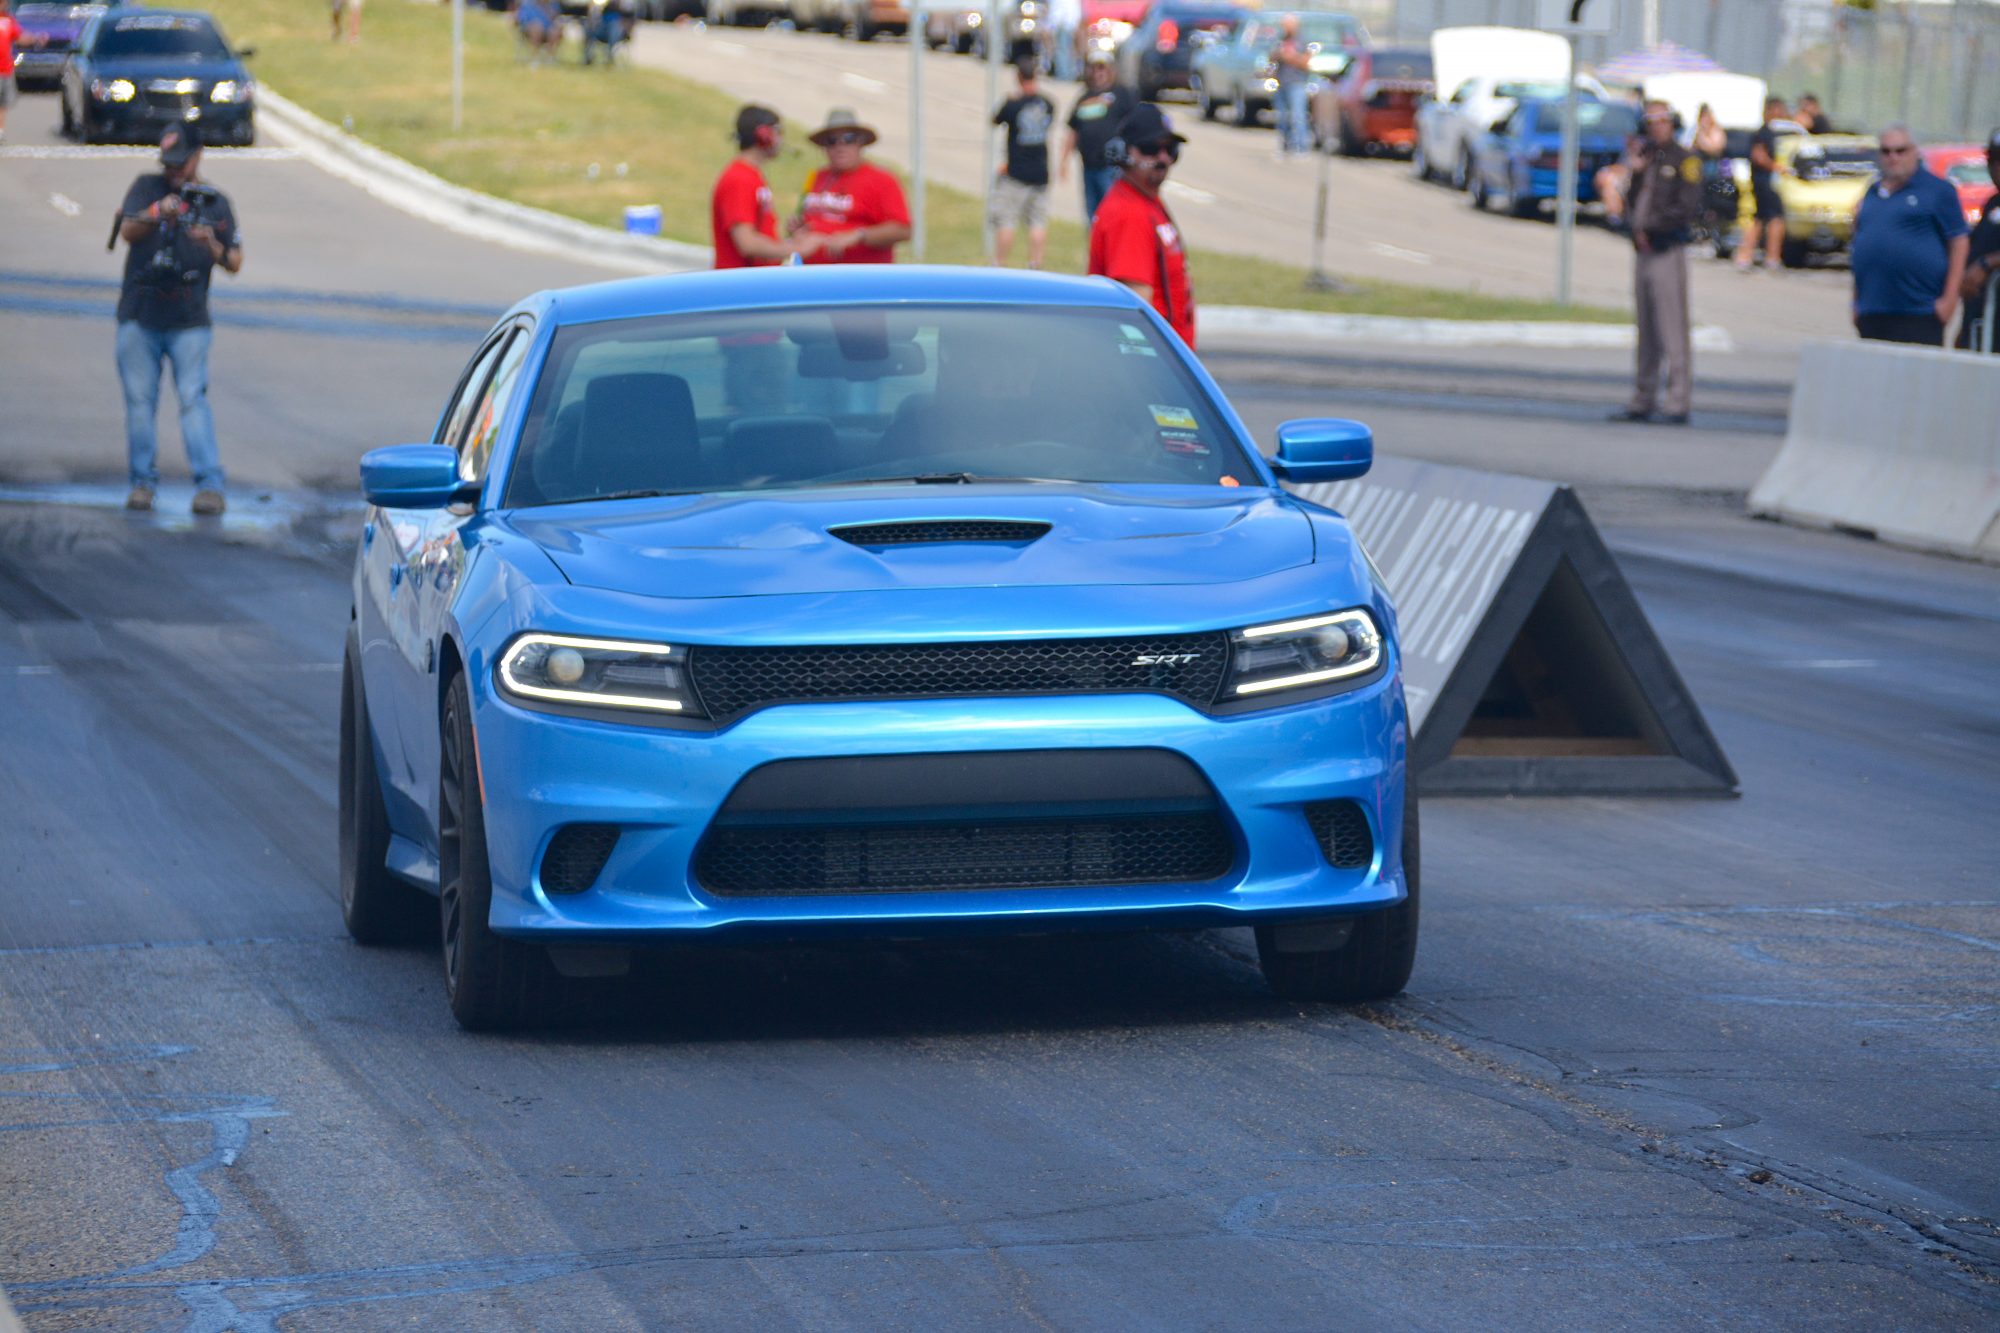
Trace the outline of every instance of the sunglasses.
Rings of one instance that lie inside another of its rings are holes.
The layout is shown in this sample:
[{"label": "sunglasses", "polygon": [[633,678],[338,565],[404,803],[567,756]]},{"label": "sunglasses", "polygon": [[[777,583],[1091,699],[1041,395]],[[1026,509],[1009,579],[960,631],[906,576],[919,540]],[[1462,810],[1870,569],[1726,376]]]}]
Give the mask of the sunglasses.
[{"label": "sunglasses", "polygon": [[1169,162],[1177,161],[1180,149],[1179,141],[1172,139],[1164,139],[1141,143],[1131,144],[1132,151],[1141,156],[1155,158],[1165,157]]},{"label": "sunglasses", "polygon": [[1898,155],[1915,152],[1914,145],[1904,145],[1902,146],[1882,146],[1878,151],[1882,156]]},{"label": "sunglasses", "polygon": [[841,132],[825,136],[823,142],[828,146],[840,145],[845,146],[864,145],[867,141],[867,136],[858,132]]}]

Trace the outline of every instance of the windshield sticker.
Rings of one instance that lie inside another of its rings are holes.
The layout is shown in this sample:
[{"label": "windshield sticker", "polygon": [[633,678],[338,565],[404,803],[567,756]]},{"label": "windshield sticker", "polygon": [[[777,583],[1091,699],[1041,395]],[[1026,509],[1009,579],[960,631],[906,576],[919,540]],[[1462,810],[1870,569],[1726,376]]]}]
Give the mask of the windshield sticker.
[{"label": "windshield sticker", "polygon": [[1123,342],[1116,345],[1120,354],[1153,357],[1157,355],[1156,350],[1148,345]]},{"label": "windshield sticker", "polygon": [[1159,439],[1162,446],[1168,453],[1181,456],[1204,457],[1209,456],[1210,450],[1201,440],[1197,434],[1191,431],[1163,430],[1159,432]]},{"label": "windshield sticker", "polygon": [[1178,406],[1151,404],[1150,408],[1156,425],[1164,429],[1191,431],[1198,429],[1198,423],[1190,409]]}]

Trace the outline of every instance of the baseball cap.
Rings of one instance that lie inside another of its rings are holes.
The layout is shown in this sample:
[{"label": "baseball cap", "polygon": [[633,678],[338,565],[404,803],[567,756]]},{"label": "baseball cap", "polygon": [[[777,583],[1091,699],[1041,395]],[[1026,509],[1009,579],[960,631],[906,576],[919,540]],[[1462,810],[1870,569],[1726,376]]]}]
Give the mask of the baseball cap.
[{"label": "baseball cap", "polygon": [[1152,143],[1164,138],[1185,143],[1185,137],[1175,132],[1167,115],[1157,106],[1143,103],[1121,122],[1116,136],[1128,144]]},{"label": "baseball cap", "polygon": [[1995,129],[1991,134],[1987,143],[1986,150],[1989,156],[2000,154],[2000,129]]},{"label": "baseball cap", "polygon": [[1084,63],[1088,66],[1112,66],[1114,62],[1113,52],[1099,47],[1093,47],[1086,55]]},{"label": "baseball cap", "polygon": [[192,125],[174,125],[167,129],[161,138],[159,159],[163,165],[174,166],[183,165],[195,154],[201,151],[203,144],[198,128]]}]

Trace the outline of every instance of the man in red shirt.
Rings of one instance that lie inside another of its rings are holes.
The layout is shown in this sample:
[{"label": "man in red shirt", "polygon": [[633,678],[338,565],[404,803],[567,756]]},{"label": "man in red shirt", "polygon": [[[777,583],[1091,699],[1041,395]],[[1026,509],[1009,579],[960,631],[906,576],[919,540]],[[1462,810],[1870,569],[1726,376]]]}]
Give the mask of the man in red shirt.
[{"label": "man in red shirt", "polygon": [[1107,147],[1124,173],[1107,192],[1093,222],[1090,238],[1088,273],[1114,278],[1150,302],[1188,346],[1195,347],[1195,305],[1188,277],[1186,255],[1181,234],[1161,200],[1160,191],[1184,141],[1157,106],[1143,104],[1126,118]]},{"label": "man in red shirt", "polygon": [[41,46],[45,39],[39,34],[27,34],[13,17],[9,0],[0,0],[0,140],[4,140],[8,110],[15,94],[14,63],[14,48],[18,45]]},{"label": "man in red shirt", "polygon": [[892,174],[863,160],[863,149],[877,138],[873,130],[861,124],[852,109],[838,108],[830,111],[826,125],[809,137],[827,153],[827,165],[809,179],[799,213],[789,229],[806,263],[888,263],[894,260],[893,247],[911,237],[909,212],[901,186]]},{"label": "man in red shirt", "polygon": [[721,173],[712,192],[711,214],[715,269],[727,269],[778,264],[795,252],[796,246],[777,237],[777,221],[772,194],[761,168],[776,157],[783,143],[780,116],[767,108],[753,104],[742,107],[737,116],[735,133],[740,152]]}]

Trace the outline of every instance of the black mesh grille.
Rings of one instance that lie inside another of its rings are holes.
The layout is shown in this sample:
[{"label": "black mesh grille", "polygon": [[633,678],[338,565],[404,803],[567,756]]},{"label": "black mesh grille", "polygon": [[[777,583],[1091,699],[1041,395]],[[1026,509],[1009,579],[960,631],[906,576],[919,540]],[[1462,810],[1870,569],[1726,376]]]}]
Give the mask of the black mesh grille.
[{"label": "black mesh grille", "polygon": [[1212,813],[967,823],[801,825],[711,829],[698,854],[695,871],[703,887],[719,896],[741,897],[1011,889],[1208,881],[1227,872],[1234,856],[1220,815]]},{"label": "black mesh grille", "polygon": [[723,721],[776,703],[846,699],[913,698],[1138,691],[1164,693],[1201,707],[1213,705],[1225,670],[1226,641],[1220,633],[1139,638],[765,648],[696,647],[689,654],[694,687],[712,718]]},{"label": "black mesh grille", "polygon": [[848,543],[864,547],[932,543],[981,542],[1022,543],[1034,541],[1049,532],[1050,523],[1028,521],[966,520],[941,520],[847,525],[828,529],[831,534]]},{"label": "black mesh grille", "polygon": [[1308,822],[1327,860],[1335,867],[1345,869],[1363,869],[1372,863],[1374,847],[1372,836],[1365,814],[1357,803],[1344,800],[1307,805],[1305,811]]},{"label": "black mesh grille", "polygon": [[561,828],[552,839],[542,864],[541,875],[542,887],[549,893],[579,893],[591,887],[615,848],[620,834],[615,826],[600,824],[574,824]]}]

